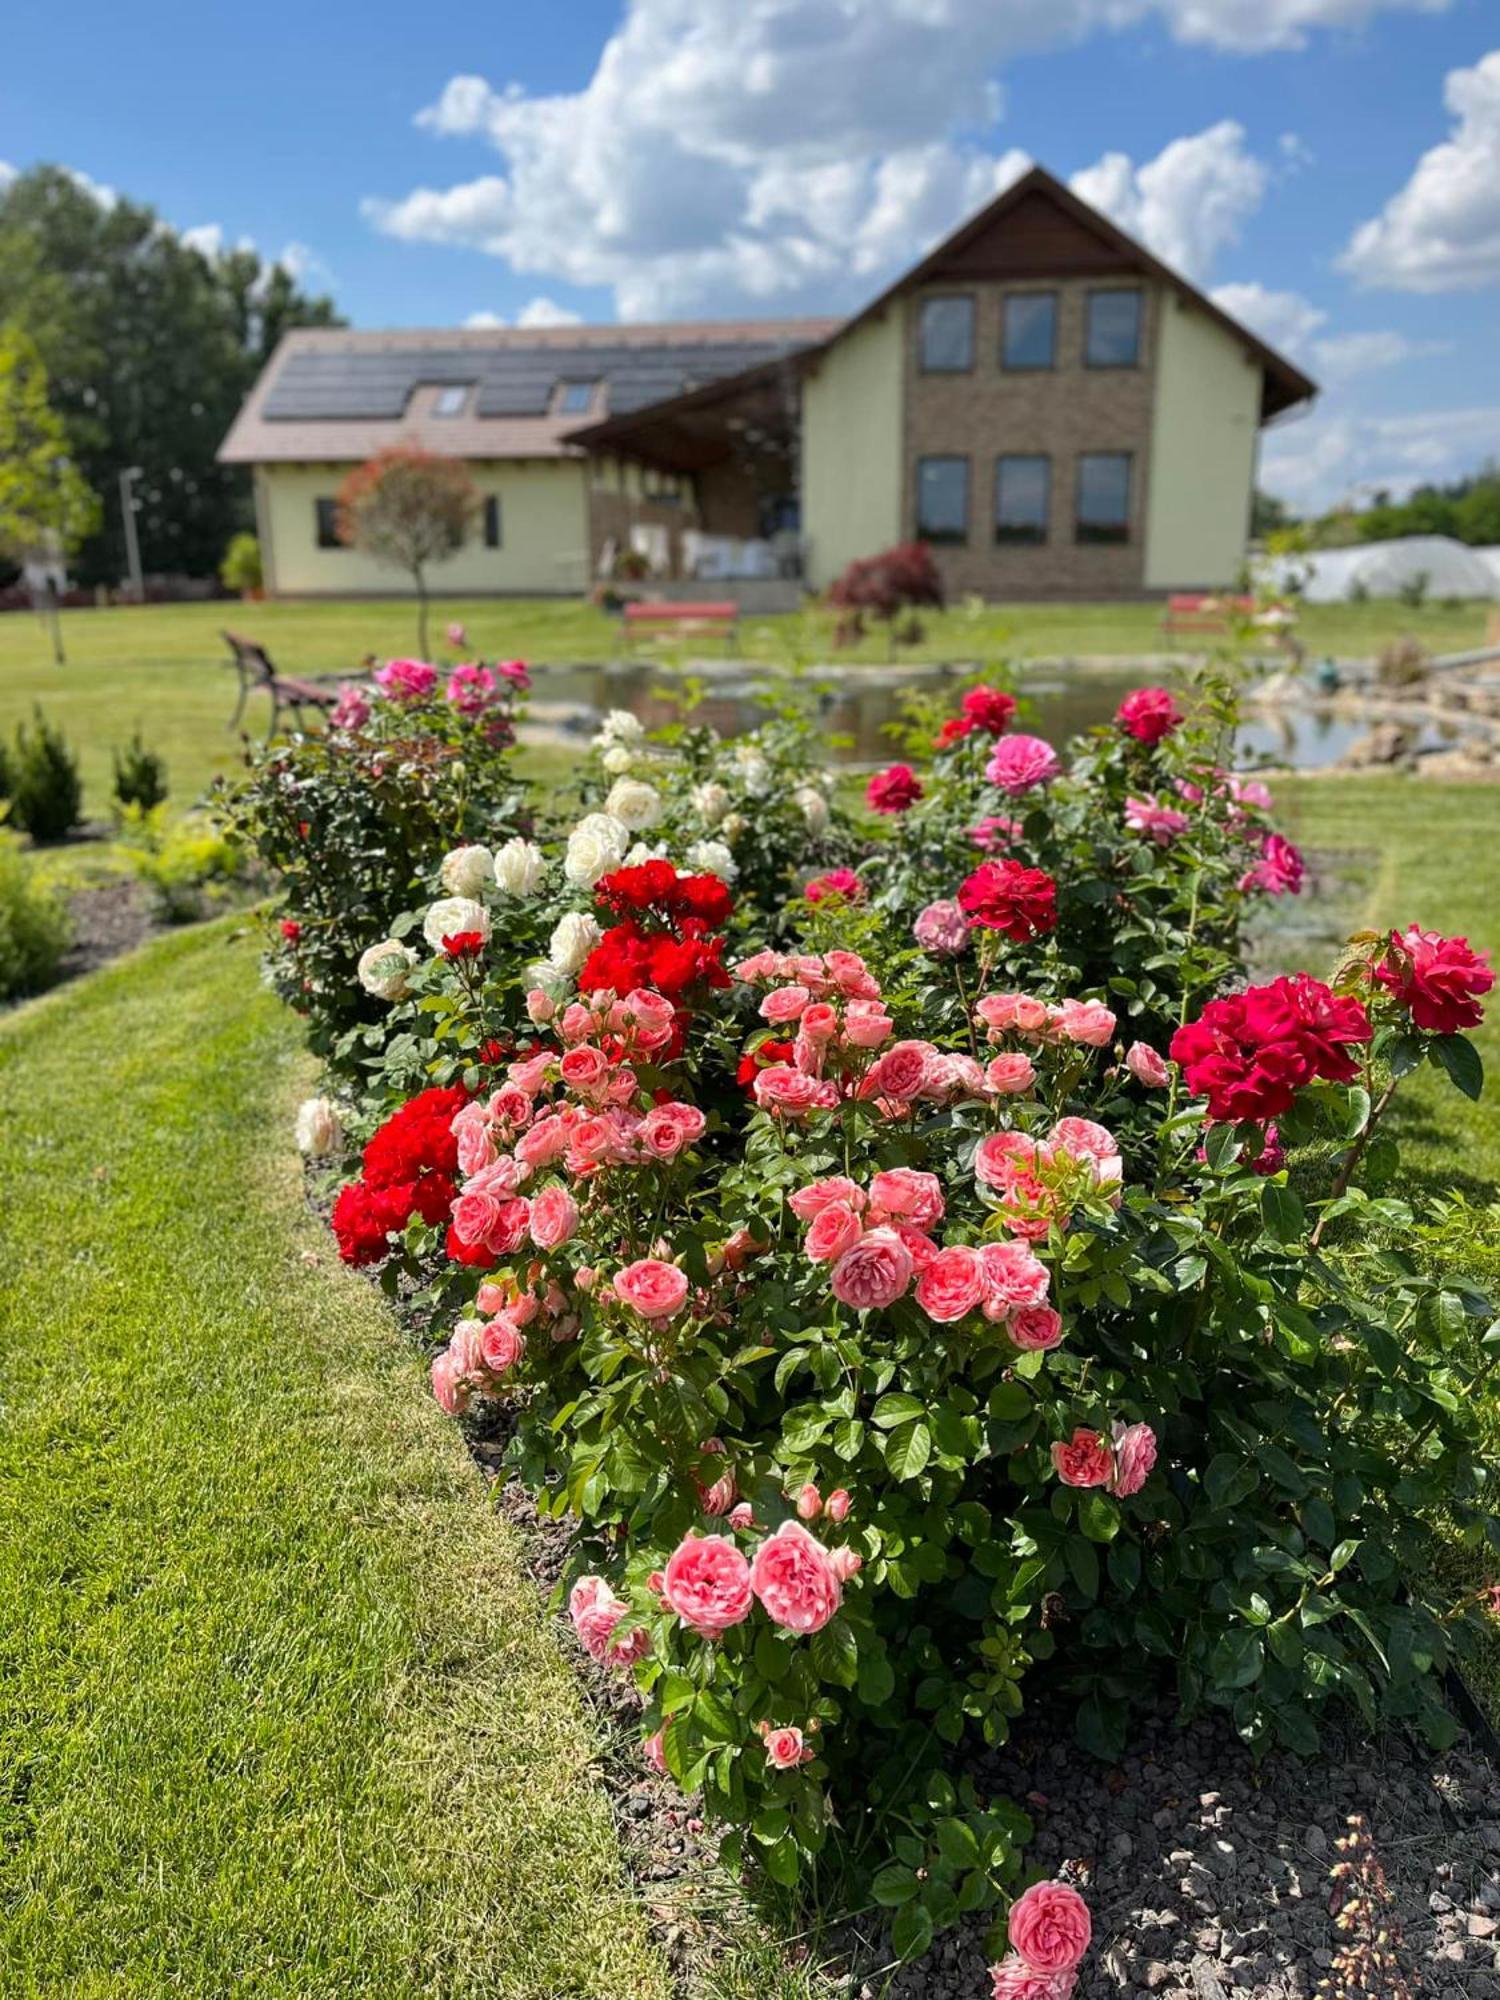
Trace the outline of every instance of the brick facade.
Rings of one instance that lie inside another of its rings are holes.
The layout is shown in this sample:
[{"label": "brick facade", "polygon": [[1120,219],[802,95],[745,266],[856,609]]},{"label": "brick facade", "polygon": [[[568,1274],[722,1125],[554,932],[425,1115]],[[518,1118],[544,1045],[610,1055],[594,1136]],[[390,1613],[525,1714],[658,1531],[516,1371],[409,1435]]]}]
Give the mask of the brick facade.
[{"label": "brick facade", "polygon": [[[904,315],[904,465],[903,523],[915,538],[917,460],[928,455],[956,455],[969,461],[968,535],[965,544],[936,544],[933,551],[951,597],[975,593],[991,599],[1058,598],[1110,600],[1144,595],[1145,528],[1160,290],[1149,278],[1122,274],[988,282],[956,276],[922,286],[893,307]],[[1075,533],[1077,460],[1086,452],[1128,452],[1131,456],[1129,539],[1121,543],[1078,543]],[[996,459],[1003,454],[1045,454],[1051,463],[1048,535],[1041,544],[997,544],[995,537]],[[1123,284],[1140,287],[1142,311],[1139,363],[1127,368],[1091,368],[1083,361],[1087,293]],[[1008,293],[1052,291],[1057,297],[1054,366],[1049,370],[1007,371],[1001,367],[1002,300]],[[961,293],[975,298],[973,370],[949,375],[922,372],[918,336],[922,299]]]}]

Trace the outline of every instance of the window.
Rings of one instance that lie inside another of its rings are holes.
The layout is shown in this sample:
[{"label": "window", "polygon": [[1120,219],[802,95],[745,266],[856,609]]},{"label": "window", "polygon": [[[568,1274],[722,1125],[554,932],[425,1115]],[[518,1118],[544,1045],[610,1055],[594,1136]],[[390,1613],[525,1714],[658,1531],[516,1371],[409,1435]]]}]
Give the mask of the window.
[{"label": "window", "polygon": [[563,415],[586,415],[592,410],[596,385],[593,381],[582,382],[564,382],[560,385],[556,407],[557,413]]},{"label": "window", "polygon": [[495,495],[490,495],[485,498],[483,506],[483,534],[485,547],[496,548],[501,547],[501,517],[500,498]]},{"label": "window", "polygon": [[961,456],[936,456],[920,458],[917,465],[917,537],[933,543],[961,543],[967,540],[969,460]]},{"label": "window", "polygon": [[1085,354],[1086,365],[1093,367],[1134,367],[1139,363],[1142,316],[1142,295],[1139,289],[1092,291],[1087,300]]},{"label": "window", "polygon": [[1047,370],[1055,366],[1056,294],[1052,292],[1011,294],[1005,298],[1003,309],[1002,366],[1007,370]]},{"label": "window", "polygon": [[1081,543],[1123,543],[1129,539],[1131,456],[1127,453],[1081,454],[1078,460],[1076,540]]},{"label": "window", "polygon": [[457,417],[463,413],[469,395],[469,385],[454,385],[440,388],[433,403],[433,415],[445,418]]},{"label": "window", "polygon": [[919,341],[921,370],[925,373],[970,372],[974,364],[974,335],[975,303],[972,296],[928,298],[921,304]]},{"label": "window", "polygon": [[327,550],[340,549],[346,546],[338,535],[338,504],[334,498],[316,498],[315,503],[316,539],[317,548]]},{"label": "window", "polygon": [[1050,459],[1043,455],[1005,455],[996,461],[995,538],[999,544],[1038,544],[1047,541],[1050,498]]}]

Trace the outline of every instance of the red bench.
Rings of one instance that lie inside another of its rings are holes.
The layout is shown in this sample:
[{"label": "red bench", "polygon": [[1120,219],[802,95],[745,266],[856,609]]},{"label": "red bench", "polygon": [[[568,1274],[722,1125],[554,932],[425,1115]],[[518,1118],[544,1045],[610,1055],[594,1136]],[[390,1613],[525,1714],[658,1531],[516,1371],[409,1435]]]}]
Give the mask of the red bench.
[{"label": "red bench", "polygon": [[1180,593],[1169,596],[1162,622],[1162,630],[1172,637],[1181,632],[1224,636],[1229,632],[1231,616],[1248,617],[1253,610],[1253,599],[1247,596],[1200,593]]},{"label": "red bench", "polygon": [[666,632],[681,633],[715,631],[723,633],[734,650],[740,606],[732,601],[706,601],[680,600],[646,601],[630,601],[623,607],[626,632],[632,640],[638,635]]}]

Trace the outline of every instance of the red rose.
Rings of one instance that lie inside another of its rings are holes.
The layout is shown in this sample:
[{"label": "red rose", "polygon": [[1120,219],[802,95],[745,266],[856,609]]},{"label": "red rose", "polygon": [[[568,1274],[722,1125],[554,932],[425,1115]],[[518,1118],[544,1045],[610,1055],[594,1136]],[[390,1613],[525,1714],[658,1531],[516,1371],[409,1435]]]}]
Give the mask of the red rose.
[{"label": "red rose", "polygon": [[678,877],[672,893],[670,906],[674,914],[699,920],[711,929],[721,928],[733,914],[734,904],[726,884],[713,873]]},{"label": "red rose", "polygon": [[995,929],[1016,942],[1024,942],[1056,928],[1056,882],[1045,871],[1026,867],[1010,858],[983,863],[960,887],[957,900],[971,926]]},{"label": "red rose", "polygon": [[1447,938],[1412,925],[1403,933],[1392,931],[1386,955],[1374,969],[1374,976],[1408,1012],[1416,1028],[1439,1034],[1454,1034],[1478,1025],[1484,1016],[1478,997],[1493,988],[1495,976],[1488,963],[1489,952],[1472,950],[1466,937]]},{"label": "red rose", "polygon": [[1209,1121],[1267,1120],[1289,1110],[1298,1090],[1316,1078],[1347,1083],[1359,1073],[1351,1047],[1368,1043],[1371,1031],[1367,1013],[1359,1001],[1336,995],[1323,983],[1303,974],[1209,1002],[1198,1018],[1174,1033],[1170,1053],[1182,1067],[1190,1092],[1207,1097]]},{"label": "red rose", "polygon": [[1018,705],[1014,696],[1002,690],[983,685],[967,691],[961,702],[963,715],[969,724],[996,736],[1004,733],[1015,713]]},{"label": "red rose", "polygon": [[896,764],[872,776],[867,786],[866,801],[873,811],[886,815],[898,815],[906,811],[923,796],[923,787],[908,765]]},{"label": "red rose", "polygon": [[938,735],[934,740],[934,750],[942,751],[965,738],[974,732],[975,724],[962,717],[953,717],[945,721]]},{"label": "red rose", "polygon": [[1117,711],[1116,722],[1123,731],[1145,744],[1155,744],[1178,727],[1184,719],[1169,690],[1159,687],[1149,687],[1134,691],[1123,699]]},{"label": "red rose", "polygon": [[743,1088],[752,1088],[761,1069],[791,1063],[795,1045],[792,1041],[780,1041],[768,1039],[742,1057],[736,1072],[736,1081]]},{"label": "red rose", "polygon": [[467,931],[445,936],[441,940],[441,949],[444,956],[453,961],[468,959],[476,959],[482,954],[485,942],[484,933],[477,931]]},{"label": "red rose", "polygon": [[296,920],[284,919],[280,925],[281,936],[290,943],[294,943],[300,938],[302,927]]},{"label": "red rose", "polygon": [[595,898],[599,903],[621,915],[642,912],[654,905],[663,905],[670,896],[677,881],[676,870],[669,862],[657,859],[635,866],[618,869],[602,877],[595,886]]}]

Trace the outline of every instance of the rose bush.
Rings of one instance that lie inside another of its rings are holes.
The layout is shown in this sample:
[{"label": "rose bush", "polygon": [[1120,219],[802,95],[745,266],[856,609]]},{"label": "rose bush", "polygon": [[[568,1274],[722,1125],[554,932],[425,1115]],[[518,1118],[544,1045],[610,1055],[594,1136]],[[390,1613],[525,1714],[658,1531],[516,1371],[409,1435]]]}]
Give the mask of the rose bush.
[{"label": "rose bush", "polygon": [[[1066,1993],[1088,1940],[1087,1912],[1061,1883],[1025,1889],[1026,1814],[975,1789],[968,1742],[1004,1739],[1033,1668],[1074,1697],[1081,1738],[1103,1755],[1123,1749],[1131,1703],[1172,1666],[1185,1708],[1221,1707],[1250,1745],[1316,1749],[1319,1712],[1334,1700],[1446,1736],[1439,1675],[1467,1629],[1424,1554],[1433,1523],[1496,1540],[1476,1395],[1488,1365],[1486,1302],[1427,1273],[1405,1248],[1413,1218],[1391,1195],[1390,1103],[1419,1063],[1476,1092],[1479,1060],[1466,1038],[1493,980],[1483,954],[1415,927],[1357,941],[1328,984],[1303,976],[1227,991],[1269,805],[1153,690],[1053,767],[1033,748],[987,775],[1012,718],[1002,690],[975,690],[921,782],[886,789],[896,834],[854,858],[871,895],[761,904],[688,851],[637,852],[634,836],[677,824],[676,791],[633,759],[551,852],[518,860],[511,889],[475,881],[463,856],[428,865],[440,913],[409,911],[387,1024],[381,1087],[406,1103],[371,1136],[361,1178],[341,1195],[344,1254],[403,1272],[450,1335],[433,1362],[433,1392],[455,1414],[486,1397],[509,1405],[508,1463],[547,1513],[575,1524],[566,1596],[582,1645],[639,1690],[642,1756],[706,1801],[730,1857],[790,1886],[821,1853],[891,1912],[895,1949],[912,1955],[957,1915],[1015,1897],[996,1993]],[[1159,840],[1130,803],[1172,797],[1190,826]],[[483,921],[455,938],[444,903],[477,888]],[[1213,731],[1233,721],[1227,694],[1207,696]]]}]

